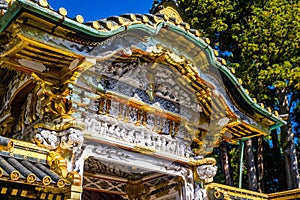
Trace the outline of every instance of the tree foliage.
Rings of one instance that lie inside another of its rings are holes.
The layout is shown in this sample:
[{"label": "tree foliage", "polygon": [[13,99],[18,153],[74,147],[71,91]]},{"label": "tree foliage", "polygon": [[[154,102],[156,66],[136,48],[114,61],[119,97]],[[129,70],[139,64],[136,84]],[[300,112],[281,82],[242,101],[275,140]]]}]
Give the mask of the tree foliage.
[{"label": "tree foliage", "polygon": [[[300,39],[300,3],[296,0],[252,0],[248,1],[228,0],[178,0],[179,7],[185,16],[185,21],[191,24],[191,27],[201,30],[203,36],[210,38],[213,47],[217,48],[223,57],[226,57],[229,67],[234,67],[236,72],[236,76],[242,78],[244,85],[250,92],[252,96],[276,110],[281,114],[287,115],[288,124],[281,129],[280,146],[285,163],[285,168],[288,188],[292,188],[299,187],[298,172],[296,161],[297,161],[294,143],[294,132],[298,130],[300,115],[299,97],[300,85],[300,49],[299,45]],[[273,177],[270,181],[279,180]],[[273,183],[269,183],[266,185],[273,185]],[[300,134],[296,132],[298,138]],[[268,154],[273,152],[268,150]],[[271,173],[265,172],[266,175]]]}]

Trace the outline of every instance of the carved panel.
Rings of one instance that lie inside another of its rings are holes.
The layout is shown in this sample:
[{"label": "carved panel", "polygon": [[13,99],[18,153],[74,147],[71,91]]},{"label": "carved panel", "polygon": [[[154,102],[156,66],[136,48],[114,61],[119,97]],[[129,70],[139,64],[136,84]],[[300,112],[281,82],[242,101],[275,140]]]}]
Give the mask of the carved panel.
[{"label": "carved panel", "polygon": [[127,184],[125,183],[120,182],[111,180],[108,180],[96,177],[88,176],[84,176],[83,181],[83,186],[84,188],[95,189],[99,191],[104,191],[108,193],[121,194],[125,195],[126,194],[126,190],[125,189]]},{"label": "carved panel", "polygon": [[[106,116],[98,115],[89,117],[84,120],[87,128],[86,131],[93,136],[98,138],[105,137],[113,138],[118,140],[132,144],[136,144],[151,148],[154,150],[160,151],[172,154],[183,157],[190,157],[192,152],[189,146],[189,143],[177,138],[174,138],[170,135],[160,135],[155,132],[150,130],[143,126],[137,126],[133,124],[128,123],[120,122],[113,118]],[[163,128],[167,129],[166,126],[168,126],[167,121],[165,122],[161,121]],[[169,128],[167,131],[169,132]]]}]

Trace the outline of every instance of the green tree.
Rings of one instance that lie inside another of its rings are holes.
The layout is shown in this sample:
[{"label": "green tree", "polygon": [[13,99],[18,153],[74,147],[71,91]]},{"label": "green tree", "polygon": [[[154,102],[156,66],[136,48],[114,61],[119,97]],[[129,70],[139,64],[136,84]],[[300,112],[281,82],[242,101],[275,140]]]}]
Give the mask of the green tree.
[{"label": "green tree", "polygon": [[[299,49],[300,33],[300,3],[296,0],[253,0],[249,1],[227,0],[178,0],[179,7],[185,15],[185,21],[189,22],[193,28],[200,29],[204,37],[210,37],[212,45],[222,52],[231,52],[223,55],[227,57],[229,67],[234,67],[237,73],[236,76],[243,79],[244,85],[250,92],[252,96],[274,109],[278,110],[279,114],[287,116],[287,125],[281,128],[279,142],[283,153],[286,178],[286,184],[280,183],[290,189],[299,187],[299,178],[295,144],[294,141],[294,132],[292,126],[292,120],[296,119],[294,109],[299,102],[300,76],[300,53]],[[273,136],[272,139],[277,140]]]}]

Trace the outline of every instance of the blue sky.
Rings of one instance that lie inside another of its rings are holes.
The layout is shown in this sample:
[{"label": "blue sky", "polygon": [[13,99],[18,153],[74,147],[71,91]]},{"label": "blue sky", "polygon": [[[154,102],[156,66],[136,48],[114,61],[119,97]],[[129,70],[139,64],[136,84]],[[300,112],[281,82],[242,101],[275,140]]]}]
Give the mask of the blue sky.
[{"label": "blue sky", "polygon": [[72,18],[79,14],[83,16],[86,21],[90,21],[105,18],[109,16],[118,15],[126,13],[138,13],[142,14],[149,13],[149,9],[150,9],[154,0],[85,0],[87,1],[81,0],[48,0],[51,6],[54,10],[58,10],[60,7],[64,7],[68,13],[68,17]]}]

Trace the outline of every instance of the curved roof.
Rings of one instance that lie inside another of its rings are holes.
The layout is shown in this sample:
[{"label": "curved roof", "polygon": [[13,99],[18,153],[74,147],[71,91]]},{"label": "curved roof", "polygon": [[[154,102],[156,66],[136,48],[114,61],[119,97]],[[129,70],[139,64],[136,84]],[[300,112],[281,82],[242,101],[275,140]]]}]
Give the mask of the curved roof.
[{"label": "curved roof", "polygon": [[[77,49],[93,47],[99,45],[102,41],[126,30],[138,30],[154,34],[160,31],[164,34],[170,34],[177,37],[176,40],[178,46],[188,43],[191,46],[180,46],[185,49],[187,55],[196,52],[203,52],[208,60],[211,68],[211,72],[215,72],[220,74],[219,81],[223,82],[225,86],[225,90],[230,99],[236,107],[245,115],[255,120],[257,124],[264,124],[263,129],[267,131],[285,124],[285,121],[260,105],[250,98],[246,90],[242,86],[239,80],[235,78],[231,70],[225,66],[226,61],[218,56],[217,52],[209,46],[209,38],[201,38],[199,31],[190,28],[189,24],[182,21],[175,17],[171,17],[162,13],[154,15],[150,14],[141,15],[137,14],[126,14],[119,16],[115,16],[100,20],[84,23],[83,17],[77,16],[73,19],[67,17],[64,8],[57,11],[52,10],[46,1],[36,1],[18,0],[13,3],[6,13],[0,20],[0,32],[2,32],[17,18],[21,18],[29,26],[39,26],[33,24],[29,19],[29,15],[21,16],[26,12],[33,15],[50,24],[48,32],[69,41],[72,41],[78,44]],[[61,29],[69,31],[63,35]],[[194,55],[194,59],[196,59],[201,55]],[[84,51],[77,51],[85,56]],[[165,40],[158,37],[159,41]]]}]

